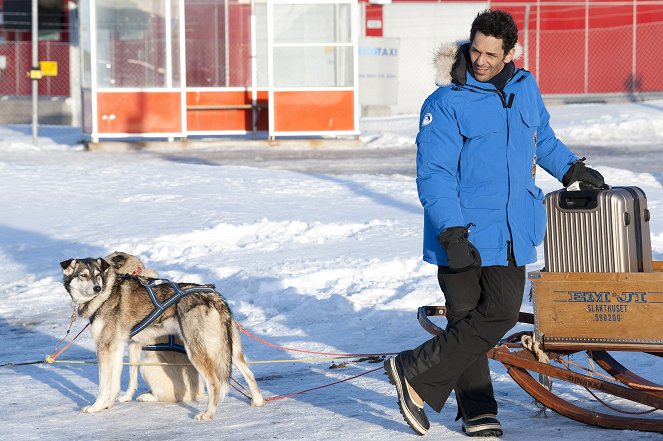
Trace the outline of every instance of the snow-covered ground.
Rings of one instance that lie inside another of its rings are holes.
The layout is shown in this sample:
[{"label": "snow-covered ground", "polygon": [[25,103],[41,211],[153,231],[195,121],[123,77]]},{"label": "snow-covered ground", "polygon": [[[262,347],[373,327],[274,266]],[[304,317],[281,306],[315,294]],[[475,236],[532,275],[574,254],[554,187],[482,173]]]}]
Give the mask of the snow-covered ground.
[{"label": "snow-covered ground", "polygon": [[[137,255],[164,277],[179,281],[214,283],[229,301],[238,321],[259,337],[272,343],[312,351],[354,353],[395,352],[418,345],[428,337],[415,319],[418,306],[443,303],[433,267],[420,260],[422,213],[412,175],[307,173],[244,166],[175,161],[160,156],[86,151],[74,144],[77,135],[44,130],[38,147],[32,147],[29,128],[0,127],[0,338],[0,364],[44,360],[65,333],[72,307],[62,284],[59,262],[72,257],[103,256],[117,249]],[[97,388],[97,366],[73,362],[95,360],[93,340],[87,330],[56,363],[0,367],[0,438],[10,440],[150,440],[211,439],[408,440],[416,437],[403,421],[397,407],[395,391],[380,371],[328,388],[269,403],[263,408],[251,408],[244,397],[232,390],[213,422],[196,422],[191,419],[206,403],[155,404],[151,403],[118,403],[113,409],[93,415],[79,413],[79,408],[93,402]],[[638,185],[648,194],[654,259],[663,260],[663,100],[654,102],[550,107],[554,129],[569,145],[594,147],[589,158],[612,185]],[[549,413],[547,418],[535,417],[537,409],[499,363],[490,362],[506,439],[634,440],[662,438],[659,434],[601,430]],[[266,398],[328,384],[381,366],[365,362],[351,362],[342,369],[329,369],[332,360],[311,360],[312,355],[278,350],[244,337],[244,349]],[[417,116],[362,119],[362,148],[385,149],[411,147],[414,162]],[[428,409],[432,439],[466,439],[454,419],[457,409],[452,398],[440,415]],[[650,357],[625,353],[619,357],[636,372],[661,384],[663,373]],[[646,173],[624,160],[621,166],[602,166],[607,156],[633,149],[649,167]],[[584,390],[556,382],[555,391],[573,399],[589,401]],[[560,184],[541,170],[538,183],[546,192],[559,188]],[[530,271],[543,266],[542,247],[537,262],[529,266]],[[532,311],[527,295],[522,309]],[[73,332],[83,328],[79,319]]]}]

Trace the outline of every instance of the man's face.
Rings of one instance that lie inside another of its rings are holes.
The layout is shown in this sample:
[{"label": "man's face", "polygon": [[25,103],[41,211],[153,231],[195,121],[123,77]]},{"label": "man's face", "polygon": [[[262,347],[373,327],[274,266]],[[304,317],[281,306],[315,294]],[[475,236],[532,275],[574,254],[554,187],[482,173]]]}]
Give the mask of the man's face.
[{"label": "man's face", "polygon": [[502,40],[492,36],[488,36],[480,32],[476,32],[470,48],[470,56],[476,79],[481,82],[487,82],[501,72],[505,65],[511,61],[514,55],[515,49],[511,49],[508,53],[504,53]]}]

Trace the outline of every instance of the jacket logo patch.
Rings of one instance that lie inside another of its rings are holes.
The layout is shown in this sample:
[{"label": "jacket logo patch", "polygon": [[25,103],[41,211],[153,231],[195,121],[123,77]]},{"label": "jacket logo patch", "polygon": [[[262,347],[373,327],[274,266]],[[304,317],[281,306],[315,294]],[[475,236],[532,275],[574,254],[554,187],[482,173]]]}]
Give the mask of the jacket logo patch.
[{"label": "jacket logo patch", "polygon": [[428,125],[432,122],[433,118],[431,113],[426,113],[423,117],[421,126],[424,127]]}]

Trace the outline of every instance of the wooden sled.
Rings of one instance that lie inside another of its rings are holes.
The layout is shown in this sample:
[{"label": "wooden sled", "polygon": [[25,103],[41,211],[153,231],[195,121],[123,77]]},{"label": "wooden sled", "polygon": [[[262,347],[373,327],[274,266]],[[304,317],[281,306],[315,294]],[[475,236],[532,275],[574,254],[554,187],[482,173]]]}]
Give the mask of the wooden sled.
[{"label": "wooden sled", "polygon": [[[663,432],[663,386],[640,377],[618,362],[606,351],[621,351],[640,352],[644,356],[663,357],[663,262],[654,262],[654,273],[551,273],[539,271],[528,274],[532,284],[532,298],[534,313],[520,312],[519,322],[533,325],[533,329],[508,336],[488,352],[488,357],[502,363],[513,380],[538,402],[556,413],[586,424],[607,428],[655,432]],[[551,378],[583,387],[611,412],[603,413],[587,408],[592,403],[588,400],[576,400],[572,403],[560,397],[531,375],[536,372],[540,378]],[[423,306],[418,309],[418,320],[424,329],[435,336],[446,332],[431,321],[430,317],[445,316],[445,306]],[[586,351],[590,364],[599,365],[605,374],[569,361],[569,356]],[[625,409],[624,403],[610,404],[616,397],[639,404],[638,409]]]}]

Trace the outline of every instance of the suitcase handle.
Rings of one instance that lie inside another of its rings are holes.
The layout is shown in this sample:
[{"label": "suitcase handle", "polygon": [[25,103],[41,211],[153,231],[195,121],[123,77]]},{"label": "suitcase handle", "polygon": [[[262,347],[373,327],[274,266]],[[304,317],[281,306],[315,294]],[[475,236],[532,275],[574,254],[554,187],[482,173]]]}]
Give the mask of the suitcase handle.
[{"label": "suitcase handle", "polygon": [[599,190],[565,191],[559,192],[559,207],[563,209],[574,210],[591,210],[597,208],[598,204],[597,197]]}]

